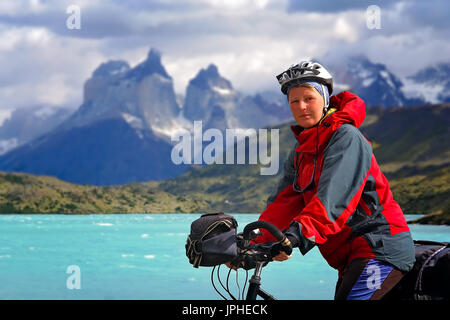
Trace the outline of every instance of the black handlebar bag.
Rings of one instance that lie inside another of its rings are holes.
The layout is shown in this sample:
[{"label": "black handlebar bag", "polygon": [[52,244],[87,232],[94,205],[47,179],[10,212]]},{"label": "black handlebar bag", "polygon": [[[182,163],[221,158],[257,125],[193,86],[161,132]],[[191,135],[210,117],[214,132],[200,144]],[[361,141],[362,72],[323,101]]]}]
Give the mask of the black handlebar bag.
[{"label": "black handlebar bag", "polygon": [[187,239],[186,246],[186,256],[189,258],[189,262],[196,268],[200,266],[216,266],[232,260],[238,256],[236,232],[238,224],[236,220],[231,216],[225,214],[222,212],[214,213],[205,214],[191,224],[190,234]]},{"label": "black handlebar bag", "polygon": [[412,270],[407,273],[389,295],[391,299],[395,299],[399,297],[403,299],[416,300],[426,300],[438,298],[450,299],[450,242],[439,242],[422,240],[414,241],[416,261]]},{"label": "black handlebar bag", "polygon": [[416,299],[427,299],[431,297],[442,297],[448,299],[450,298],[450,242],[415,241],[416,259],[416,264],[412,274],[416,274],[416,278],[414,290]]}]

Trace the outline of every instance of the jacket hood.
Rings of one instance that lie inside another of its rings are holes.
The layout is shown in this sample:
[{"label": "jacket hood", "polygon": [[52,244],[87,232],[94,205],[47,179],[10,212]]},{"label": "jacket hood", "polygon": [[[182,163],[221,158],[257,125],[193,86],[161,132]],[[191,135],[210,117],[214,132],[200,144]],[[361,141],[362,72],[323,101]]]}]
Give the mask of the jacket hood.
[{"label": "jacket hood", "polygon": [[298,125],[291,126],[291,128],[300,145],[296,150],[298,152],[310,152],[315,153],[319,149],[325,148],[333,133],[343,124],[351,124],[358,129],[363,122],[366,115],[365,103],[361,98],[354,94],[347,91],[343,91],[337,95],[330,97],[330,108],[336,109],[336,111],[327,116],[318,126],[306,130]]},{"label": "jacket hood", "polygon": [[356,95],[347,91],[343,91],[337,95],[330,97],[330,103],[331,107],[336,109],[336,112],[332,114],[333,118],[333,122],[339,125],[346,123],[352,124],[358,129],[365,119],[366,114],[366,110],[364,101]]}]

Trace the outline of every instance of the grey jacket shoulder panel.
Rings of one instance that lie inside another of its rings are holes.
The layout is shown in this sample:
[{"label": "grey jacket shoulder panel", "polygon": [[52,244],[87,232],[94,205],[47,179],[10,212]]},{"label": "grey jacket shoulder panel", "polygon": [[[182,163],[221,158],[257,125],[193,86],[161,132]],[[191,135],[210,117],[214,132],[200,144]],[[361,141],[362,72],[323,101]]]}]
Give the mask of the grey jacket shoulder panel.
[{"label": "grey jacket shoulder panel", "polygon": [[324,151],[324,157],[321,175],[319,179],[317,195],[326,209],[330,221],[335,221],[347,207],[358,191],[361,187],[368,172],[371,166],[372,148],[358,129],[353,126],[348,124],[344,124],[334,133],[327,147]]}]

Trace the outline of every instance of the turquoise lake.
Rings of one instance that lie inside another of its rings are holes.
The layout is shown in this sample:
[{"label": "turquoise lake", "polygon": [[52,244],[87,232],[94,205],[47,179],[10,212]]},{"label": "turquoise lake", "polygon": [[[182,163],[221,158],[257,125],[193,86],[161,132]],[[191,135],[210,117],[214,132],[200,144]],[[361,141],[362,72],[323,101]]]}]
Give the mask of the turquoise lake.
[{"label": "turquoise lake", "polygon": [[[210,281],[211,268],[193,268],[186,259],[184,246],[192,221],[198,218],[199,214],[119,214],[115,215],[0,215],[0,299],[140,299],[163,300],[198,299],[222,299],[214,290]],[[262,288],[280,299],[333,299],[337,272],[326,264],[316,247],[304,257],[296,250],[292,258],[284,262],[272,262],[262,271]],[[450,226],[410,225],[414,239],[450,241]],[[66,281],[73,275],[67,272],[69,266],[78,266],[80,289],[70,289]],[[240,232],[247,223],[257,220],[258,214],[235,214]],[[230,289],[237,297],[236,273],[232,272],[230,279]],[[242,290],[245,278],[245,271],[239,270],[238,281]],[[221,274],[224,283],[228,269],[223,266]]]}]

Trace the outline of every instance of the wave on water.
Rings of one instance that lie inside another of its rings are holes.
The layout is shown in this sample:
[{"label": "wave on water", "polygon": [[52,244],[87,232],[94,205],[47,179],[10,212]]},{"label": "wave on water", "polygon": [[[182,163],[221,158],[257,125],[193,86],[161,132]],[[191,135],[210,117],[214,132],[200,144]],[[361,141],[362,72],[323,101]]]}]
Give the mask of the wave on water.
[{"label": "wave on water", "polygon": [[182,237],[188,236],[188,233],[182,232],[177,233],[169,232],[168,233],[164,233],[161,235],[166,236],[184,236]]}]

